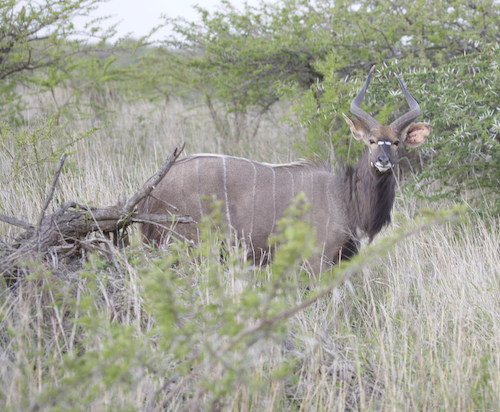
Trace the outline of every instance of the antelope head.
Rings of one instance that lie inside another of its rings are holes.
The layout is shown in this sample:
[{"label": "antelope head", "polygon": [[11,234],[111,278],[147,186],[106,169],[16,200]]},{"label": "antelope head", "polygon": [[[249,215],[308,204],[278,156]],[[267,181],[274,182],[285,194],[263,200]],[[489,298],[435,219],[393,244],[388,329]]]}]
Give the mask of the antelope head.
[{"label": "antelope head", "polygon": [[353,120],[349,119],[344,113],[343,116],[350,128],[352,136],[357,140],[363,140],[369,151],[370,172],[373,174],[380,173],[382,174],[392,169],[395,165],[397,161],[397,153],[400,143],[412,148],[420,146],[425,141],[431,130],[431,126],[426,123],[411,123],[420,115],[420,109],[418,104],[414,98],[409,94],[400,78],[396,75],[397,79],[409,106],[410,110],[394,121],[388,126],[381,125],[375,119],[360,108],[360,105],[363,100],[371,78],[374,69],[374,65],[369,73],[364,85],[351,104],[350,111],[357,117]]}]

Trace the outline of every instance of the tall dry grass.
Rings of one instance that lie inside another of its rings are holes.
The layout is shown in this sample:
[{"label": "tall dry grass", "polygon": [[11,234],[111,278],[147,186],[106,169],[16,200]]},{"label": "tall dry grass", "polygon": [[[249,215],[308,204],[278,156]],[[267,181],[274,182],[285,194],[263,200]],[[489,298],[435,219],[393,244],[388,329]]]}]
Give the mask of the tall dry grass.
[{"label": "tall dry grass", "polygon": [[[32,275],[9,290],[3,283],[0,301],[0,405],[3,410],[107,410],[182,411],[199,395],[193,409],[240,411],[354,411],[448,411],[495,410],[500,404],[500,220],[471,214],[461,224],[432,226],[400,242],[350,278],[350,286],[342,285],[285,321],[274,333],[256,335],[254,340],[218,357],[219,339],[227,341],[227,336],[204,317],[203,309],[234,307],[234,320],[244,325],[253,325],[252,313],[270,302],[243,304],[248,292],[258,290],[263,279],[274,279],[269,267],[252,273],[236,249],[228,248],[226,263],[220,263],[218,244],[208,243],[208,251],[194,259],[191,251],[178,252],[183,260],[166,265],[172,254],[169,250],[150,251],[140,245],[136,235],[129,251],[116,253],[112,264],[92,255],[72,271],[46,272],[40,263],[29,262]],[[110,123],[96,116],[74,116],[65,127],[70,132],[81,131],[101,122],[102,128],[78,143],[57,188],[56,202],[70,200],[102,206],[113,204],[121,193],[132,194],[178,142],[186,141],[186,153],[217,152],[225,145],[230,153],[272,162],[294,160],[292,141],[302,138],[300,131],[278,122],[279,112],[263,122],[256,139],[222,143],[203,108],[192,110],[177,101],[165,107],[116,99],[108,101]],[[8,153],[0,149],[0,212],[35,222],[51,175],[51,165],[34,166],[13,178]],[[180,363],[171,357],[178,346],[164,346],[161,313],[152,311],[164,292],[166,301],[180,299],[185,305],[178,324],[188,324],[195,315],[206,321],[192,335],[186,356],[197,360],[182,376]],[[432,208],[441,207],[398,194],[393,224],[374,242],[384,246],[384,238],[415,219],[422,204]],[[46,96],[29,96],[32,127],[50,111],[50,99]],[[296,287],[279,302],[292,307],[315,291]],[[0,224],[0,237],[7,240],[16,234],[14,229]],[[223,280],[221,288],[213,288],[211,275]],[[210,390],[197,392],[205,379]],[[30,187],[30,182],[45,182],[45,187]]]},{"label": "tall dry grass", "polygon": [[[99,129],[73,146],[76,150],[69,160],[67,169],[72,169],[61,176],[57,194],[59,199],[73,199],[78,202],[89,202],[102,206],[115,202],[119,194],[131,195],[152,174],[176,145],[182,142],[186,143],[185,155],[196,153],[229,153],[236,156],[252,157],[257,160],[280,163],[295,158],[292,147],[301,137],[297,129],[287,125],[280,120],[287,109],[278,109],[260,120],[260,133],[250,136],[256,122],[249,116],[247,120],[249,136],[244,135],[236,141],[228,143],[215,129],[206,108],[193,106],[196,102],[185,103],[173,100],[168,106],[154,104],[142,101],[136,102],[117,97],[113,90],[104,90],[85,105],[80,104],[81,114],[73,110],[58,119],[59,124],[65,125],[60,134],[76,135],[95,126]],[[44,199],[46,187],[32,185],[40,182],[40,174],[44,177],[43,183],[49,185],[54,163],[28,164],[14,177],[11,168],[15,151],[13,140],[5,142],[0,155],[0,174],[2,182],[0,202],[5,213],[12,212],[27,219],[33,219],[40,209]],[[50,93],[25,95],[27,107],[24,111],[25,125],[28,130],[38,127],[65,102],[71,102],[71,93],[66,90],[59,90],[54,98]],[[98,102],[101,110],[92,109]],[[49,142],[55,148],[56,142]]]}]

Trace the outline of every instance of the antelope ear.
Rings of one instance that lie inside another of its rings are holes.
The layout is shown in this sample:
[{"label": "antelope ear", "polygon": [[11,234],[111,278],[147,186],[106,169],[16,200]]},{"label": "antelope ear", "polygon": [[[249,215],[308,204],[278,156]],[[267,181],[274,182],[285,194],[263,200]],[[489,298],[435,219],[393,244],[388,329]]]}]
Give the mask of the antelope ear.
[{"label": "antelope ear", "polygon": [[410,148],[414,148],[419,146],[426,140],[432,129],[430,125],[426,123],[416,123],[409,126],[403,131],[402,135],[403,143]]},{"label": "antelope ear", "polygon": [[347,117],[343,112],[342,114],[343,116],[350,128],[352,136],[357,140],[361,140],[367,136],[368,136],[369,130],[364,127],[357,119],[352,120]]}]

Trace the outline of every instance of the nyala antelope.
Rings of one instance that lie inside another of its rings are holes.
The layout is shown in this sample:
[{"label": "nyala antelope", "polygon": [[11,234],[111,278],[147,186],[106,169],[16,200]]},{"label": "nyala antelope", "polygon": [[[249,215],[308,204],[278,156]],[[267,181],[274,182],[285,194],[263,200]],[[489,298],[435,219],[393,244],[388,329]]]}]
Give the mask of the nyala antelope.
[{"label": "nyala antelope", "polygon": [[[419,146],[427,139],[432,127],[426,123],[412,123],[420,114],[419,105],[406,89],[402,81],[397,78],[410,109],[388,126],[382,125],[360,108],[373,72],[372,68],[363,87],[351,103],[350,109],[355,118],[351,119],[343,115],[354,138],[365,142],[366,148],[354,167],[346,166],[341,174],[335,174],[315,164],[304,162],[284,164],[270,164],[257,162],[243,158],[211,154],[192,155],[177,161],[166,176],[139,206],[140,213],[189,215],[197,222],[205,215],[211,212],[211,198],[215,197],[221,201],[226,222],[232,233],[242,240],[248,251],[248,257],[257,264],[267,261],[270,252],[267,238],[275,231],[276,222],[298,194],[302,192],[310,203],[308,218],[316,233],[316,244],[321,252],[307,262],[312,273],[319,273],[342,259],[351,257],[358,252],[360,235],[367,236],[370,241],[389,221],[395,195],[395,179],[394,170],[398,157],[398,149],[401,144],[414,148]],[[146,222],[140,229],[146,241],[161,244],[168,238],[169,230]],[[186,238],[196,242],[198,238],[197,225],[183,223],[176,226],[175,230]]]}]

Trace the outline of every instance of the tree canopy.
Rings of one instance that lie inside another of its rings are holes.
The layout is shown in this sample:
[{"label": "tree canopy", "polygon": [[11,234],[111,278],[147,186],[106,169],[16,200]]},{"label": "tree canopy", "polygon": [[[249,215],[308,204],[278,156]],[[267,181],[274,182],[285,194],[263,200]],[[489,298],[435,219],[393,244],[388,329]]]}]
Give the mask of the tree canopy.
[{"label": "tree canopy", "polygon": [[423,176],[441,183],[440,195],[460,195],[466,189],[481,188],[492,195],[496,195],[499,165],[498,161],[499,121],[498,97],[500,93],[498,45],[500,38],[500,3],[492,1],[471,2],[418,0],[413,2],[361,0],[355,3],[343,0],[284,0],[273,4],[261,3],[259,7],[247,6],[240,12],[224,0],[220,10],[212,14],[198,6],[201,22],[196,24],[180,20],[171,21],[175,32],[174,39],[166,44],[183,52],[182,66],[189,67],[199,90],[222,104],[226,112],[249,113],[253,107],[262,112],[284,97],[295,102],[294,110],[308,137],[307,147],[302,147],[300,152],[325,154],[333,144],[337,156],[345,158],[357,156],[358,149],[353,146],[341,114],[348,113],[351,100],[363,82],[370,67],[375,64],[378,70],[365,99],[366,108],[382,123],[391,121],[407,108],[392,73],[399,73],[421,105],[422,113],[421,119],[433,125],[432,137],[424,153],[428,163]]},{"label": "tree canopy", "polygon": [[[446,194],[461,195],[466,188],[480,187],[492,195],[496,193],[499,166],[497,152],[500,120],[498,107],[499,79],[500,3],[493,1],[464,2],[447,0],[385,1],[361,0],[355,3],[344,0],[284,0],[269,4],[263,1],[257,6],[245,5],[241,11],[224,0],[213,14],[198,5],[199,23],[177,19],[165,19],[174,33],[159,46],[145,48],[131,60],[116,60],[125,49],[132,50],[145,43],[109,42],[115,28],[103,28],[103,21],[91,21],[82,33],[74,27],[74,17],[89,14],[100,0],[68,0],[56,2],[46,0],[40,3],[4,1],[0,8],[0,79],[2,111],[19,113],[14,107],[15,85],[21,82],[51,91],[56,87],[70,87],[75,104],[82,90],[93,90],[96,95],[111,85],[126,91],[135,98],[165,101],[176,95],[206,106],[222,140],[229,142],[252,137],[257,133],[261,116],[280,100],[293,102],[291,118],[303,125],[308,143],[299,149],[302,155],[326,154],[333,145],[337,157],[354,159],[359,149],[351,140],[341,114],[349,112],[349,104],[373,64],[377,70],[365,100],[366,109],[382,123],[391,121],[406,108],[392,73],[398,72],[422,107],[421,120],[430,122],[435,130],[419,160],[428,162],[422,177],[441,182]],[[412,160],[413,169],[419,165]]]}]

